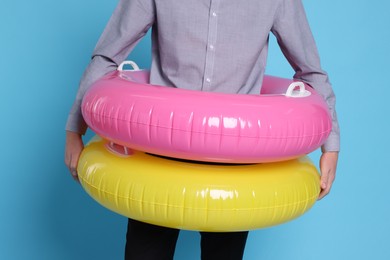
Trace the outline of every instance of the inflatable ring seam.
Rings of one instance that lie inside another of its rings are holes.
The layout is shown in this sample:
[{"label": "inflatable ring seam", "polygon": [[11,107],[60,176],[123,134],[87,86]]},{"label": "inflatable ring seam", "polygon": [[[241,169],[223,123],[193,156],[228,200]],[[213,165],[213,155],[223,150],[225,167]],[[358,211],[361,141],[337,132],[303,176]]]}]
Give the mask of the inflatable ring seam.
[{"label": "inflatable ring seam", "polygon": [[[207,209],[205,208],[186,207],[184,206],[173,205],[166,203],[167,204],[157,203],[134,199],[130,197],[122,196],[119,195],[111,192],[99,189],[95,184],[94,186],[91,182],[87,182],[85,178],[80,178],[83,182],[87,184],[92,188],[96,190],[99,190],[99,192],[103,193],[122,199],[130,200],[134,202],[139,202],[144,204],[160,206],[167,206],[171,208],[176,208],[191,209],[195,210],[202,209]],[[306,200],[295,201],[291,203],[286,203],[282,205],[276,205],[260,207],[243,208],[237,209],[237,211],[254,210],[265,209],[276,208],[280,208],[288,206],[296,205],[304,203],[307,203],[307,201],[310,201],[318,197],[318,195],[314,195],[312,196],[305,199]],[[231,211],[231,209],[213,209],[207,208],[208,211]]]},{"label": "inflatable ring seam", "polygon": [[[220,133],[203,132],[199,131],[191,131],[192,133],[199,134],[204,134],[218,136],[231,136],[233,137],[238,136],[246,138],[250,138],[257,139],[261,138],[268,139],[283,139],[298,138],[302,138],[318,136],[322,136],[325,134],[329,133],[329,131],[333,128],[329,128],[322,131],[318,132],[314,134],[307,134],[291,135],[278,137],[276,136],[257,136],[239,135]],[[158,128],[163,129],[168,129],[173,131],[188,132],[190,132],[180,129],[176,129],[168,127],[163,126],[153,125],[142,123],[138,123],[137,121],[136,125],[141,125],[145,126]],[[123,122],[128,122],[128,120],[118,118],[109,116],[107,116],[104,114],[96,113],[95,111],[95,116],[103,117],[106,118]]]}]

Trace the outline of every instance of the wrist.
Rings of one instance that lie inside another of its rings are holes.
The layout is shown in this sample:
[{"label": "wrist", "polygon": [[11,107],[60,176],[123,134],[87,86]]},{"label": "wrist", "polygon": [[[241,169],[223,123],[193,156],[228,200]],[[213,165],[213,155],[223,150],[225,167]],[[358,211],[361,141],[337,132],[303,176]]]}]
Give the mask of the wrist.
[{"label": "wrist", "polygon": [[338,155],[339,151],[339,150],[326,149],[324,145],[322,146],[321,147],[321,152],[324,153],[337,153]]},{"label": "wrist", "polygon": [[70,131],[67,130],[66,133],[66,139],[81,139],[82,134],[81,136],[81,134],[76,132]]}]

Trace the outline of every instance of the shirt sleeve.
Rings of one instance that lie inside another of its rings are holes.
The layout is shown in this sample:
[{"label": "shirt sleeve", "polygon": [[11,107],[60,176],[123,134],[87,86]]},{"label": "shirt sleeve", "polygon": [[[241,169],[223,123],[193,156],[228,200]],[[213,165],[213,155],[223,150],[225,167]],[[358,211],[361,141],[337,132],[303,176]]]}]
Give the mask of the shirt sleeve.
[{"label": "shirt sleeve", "polygon": [[86,132],[87,126],[82,116],[81,109],[81,104],[84,94],[93,83],[104,75],[116,69],[121,62],[126,59],[129,54],[146,33],[153,24],[155,15],[153,0],[120,0],[98,42],[92,55],[92,58],[81,79],[76,97],[68,117],[66,124],[66,130],[83,134]]},{"label": "shirt sleeve", "polygon": [[332,130],[329,137],[322,148],[326,151],[340,151],[340,134],[338,121],[335,107],[336,103],[336,98],[326,72],[322,70],[319,56],[315,41],[308,23],[305,11],[301,0],[282,0],[275,17],[272,33],[274,34],[283,53],[295,72],[294,78],[305,82],[313,87],[325,100],[329,108],[332,119]]}]

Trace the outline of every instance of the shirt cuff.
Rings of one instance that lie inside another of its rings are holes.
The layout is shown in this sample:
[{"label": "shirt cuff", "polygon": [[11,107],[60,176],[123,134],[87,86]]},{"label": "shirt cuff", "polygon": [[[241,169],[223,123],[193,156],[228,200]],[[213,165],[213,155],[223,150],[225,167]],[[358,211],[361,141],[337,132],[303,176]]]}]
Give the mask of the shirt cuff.
[{"label": "shirt cuff", "polygon": [[332,132],[329,136],[325,143],[323,144],[321,148],[322,148],[322,152],[339,152],[340,150],[340,136],[337,134]]},{"label": "shirt cuff", "polygon": [[88,127],[83,118],[81,114],[69,114],[65,129],[67,131],[75,132],[80,134],[83,135],[86,133]]}]

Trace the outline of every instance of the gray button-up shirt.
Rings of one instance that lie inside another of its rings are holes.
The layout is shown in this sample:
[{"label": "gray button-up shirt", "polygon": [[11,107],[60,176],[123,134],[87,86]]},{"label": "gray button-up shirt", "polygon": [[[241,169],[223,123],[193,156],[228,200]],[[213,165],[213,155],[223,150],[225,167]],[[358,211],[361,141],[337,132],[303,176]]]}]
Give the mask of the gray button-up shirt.
[{"label": "gray button-up shirt", "polygon": [[269,34],[271,32],[276,36],[279,46],[295,72],[294,78],[304,81],[316,89],[325,99],[331,112],[333,121],[333,129],[324,147],[328,151],[339,151],[339,130],[335,108],[335,97],[327,75],[321,68],[318,52],[306,16],[301,0],[130,0],[120,0],[94,51],[92,59],[82,78],[78,93],[67,122],[67,130],[84,133],[87,127],[81,115],[80,106],[83,95],[91,84],[105,74],[115,69],[128,55],[143,36],[152,28],[152,46],[151,83],[156,84],[196,90],[249,94],[259,94],[267,60]]}]

